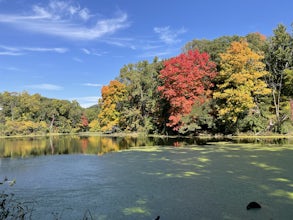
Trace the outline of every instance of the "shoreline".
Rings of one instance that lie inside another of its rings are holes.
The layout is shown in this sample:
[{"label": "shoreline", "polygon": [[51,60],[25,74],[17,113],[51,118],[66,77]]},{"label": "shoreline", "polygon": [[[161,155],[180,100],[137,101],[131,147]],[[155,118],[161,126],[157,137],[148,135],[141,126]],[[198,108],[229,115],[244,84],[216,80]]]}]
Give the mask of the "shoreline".
[{"label": "shoreline", "polygon": [[107,134],[100,132],[79,132],[77,133],[54,133],[40,134],[20,135],[4,136],[0,136],[0,139],[21,138],[37,138],[41,137],[60,136],[74,136],[74,135],[82,137],[91,136],[115,137],[147,137],[168,138],[196,138],[200,139],[215,138],[215,139],[220,138],[242,139],[269,139],[284,138],[289,139],[293,138],[293,135],[286,135],[282,134],[278,135],[279,134],[263,135],[242,134],[238,135],[221,135],[223,134],[211,135],[207,134],[205,135],[191,136],[171,135],[149,134],[142,133],[136,132],[123,132]]}]

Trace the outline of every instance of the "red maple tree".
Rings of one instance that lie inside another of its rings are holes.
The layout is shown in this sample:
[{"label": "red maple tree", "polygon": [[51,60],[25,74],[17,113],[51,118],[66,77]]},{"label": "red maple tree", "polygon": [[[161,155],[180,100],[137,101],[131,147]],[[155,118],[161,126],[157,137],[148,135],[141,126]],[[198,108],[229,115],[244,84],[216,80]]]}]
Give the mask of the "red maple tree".
[{"label": "red maple tree", "polygon": [[169,122],[167,126],[171,127],[175,130],[178,130],[182,124],[180,121],[181,117],[191,112],[192,107],[195,102],[204,103],[205,99],[210,96],[210,89],[213,87],[212,80],[216,75],[216,64],[209,60],[209,55],[206,53],[201,53],[197,50],[191,50],[186,53],[183,53],[164,62],[164,68],[160,72],[159,77],[163,80],[163,85],[158,87],[158,89],[161,93],[163,97],[169,101],[171,107],[170,112]]},{"label": "red maple tree", "polygon": [[81,117],[81,127],[83,131],[84,129],[84,131],[88,129],[88,125],[89,125],[88,119],[84,113],[83,113]]}]

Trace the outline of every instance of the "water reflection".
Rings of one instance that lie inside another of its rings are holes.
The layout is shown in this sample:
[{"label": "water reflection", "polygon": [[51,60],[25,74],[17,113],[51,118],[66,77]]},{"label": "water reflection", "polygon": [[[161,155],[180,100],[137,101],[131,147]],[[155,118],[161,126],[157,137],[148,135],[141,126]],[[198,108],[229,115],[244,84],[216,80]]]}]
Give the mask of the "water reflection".
[{"label": "water reflection", "polygon": [[[293,149],[292,140],[288,140],[282,145],[273,145],[274,139],[260,139],[254,144],[241,143],[251,141],[246,139],[240,143],[239,139],[207,139],[170,138],[79,136],[53,136],[44,138],[28,138],[0,139],[0,154],[7,157],[24,157],[32,155],[71,154],[76,155],[64,156],[32,157],[24,159],[0,159],[0,172],[2,177],[7,176],[17,180],[17,184],[13,188],[15,194],[23,201],[32,201],[35,205],[32,219],[52,219],[51,213],[64,213],[63,218],[56,216],[60,219],[85,219],[82,215],[88,209],[93,215],[93,219],[153,219],[159,215],[164,219],[293,219],[293,174],[291,170],[292,164]],[[247,212],[246,205],[251,201],[259,201],[263,207],[260,212]],[[80,154],[91,154],[100,155],[105,153],[129,148],[133,149],[101,157],[86,156]]]},{"label": "water reflection", "polygon": [[206,145],[221,141],[223,142],[238,143],[269,144],[276,144],[280,145],[287,144],[292,144],[292,140],[283,138],[275,139],[265,139],[253,138],[249,139],[209,138],[194,138],[150,137],[143,136],[139,137],[128,136],[122,137],[94,136],[64,135],[66,136],[33,137],[19,138],[6,138],[0,139],[0,157],[22,157],[46,155],[69,154],[89,154],[102,155],[109,152],[118,151],[131,148],[131,147],[146,146],[167,146],[180,147],[188,145]]},{"label": "water reflection", "polygon": [[30,138],[17,138],[1,139],[0,148],[0,157],[21,157],[34,156],[45,155],[68,154],[96,154],[100,155],[109,152],[113,151],[117,151],[124,148],[125,145],[120,145],[118,141],[112,138],[108,137],[101,137],[97,136],[93,137],[66,136],[49,136],[51,137],[40,138],[42,137]]}]

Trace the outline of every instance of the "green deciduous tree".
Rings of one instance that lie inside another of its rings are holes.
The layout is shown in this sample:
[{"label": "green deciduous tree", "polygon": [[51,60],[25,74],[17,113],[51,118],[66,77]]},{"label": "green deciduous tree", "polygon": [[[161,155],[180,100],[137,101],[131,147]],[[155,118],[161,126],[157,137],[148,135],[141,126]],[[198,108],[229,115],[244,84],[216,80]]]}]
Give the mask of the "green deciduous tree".
[{"label": "green deciduous tree", "polygon": [[182,120],[182,125],[179,130],[179,133],[184,134],[195,134],[203,132],[213,132],[214,126],[215,126],[214,122],[214,118],[212,114],[212,101],[211,99],[207,99],[204,103],[196,102],[193,105],[190,113],[182,117],[181,122]]},{"label": "green deciduous tree", "polygon": [[226,52],[226,50],[230,47],[231,43],[237,41],[237,42],[242,41],[247,41],[247,42],[252,50],[256,52],[263,51],[266,40],[265,36],[261,34],[256,32],[257,33],[252,33],[248,34],[245,36],[239,36],[235,35],[231,36],[224,36],[217,38],[213,40],[207,40],[205,39],[201,40],[195,39],[189,42],[184,46],[183,51],[186,52],[189,50],[199,50],[201,53],[206,52],[210,55],[210,59],[216,63],[218,71],[220,71],[220,63],[221,59],[220,54]]},{"label": "green deciduous tree", "polygon": [[274,35],[269,39],[265,53],[265,60],[267,69],[270,74],[266,78],[268,84],[272,91],[273,102],[275,118],[272,122],[272,128],[275,128],[276,131],[281,132],[282,123],[286,121],[289,117],[289,112],[285,109],[288,104],[288,96],[292,87],[291,81],[291,77],[293,61],[293,42],[292,37],[287,31],[285,25],[279,25],[274,31]]},{"label": "green deciduous tree", "polygon": [[162,101],[160,104],[160,97],[158,93],[157,88],[160,82],[158,78],[159,71],[161,70],[162,66],[161,61],[160,63],[156,57],[152,64],[147,61],[142,61],[135,64],[129,64],[124,66],[120,71],[120,75],[118,80],[125,84],[127,89],[127,101],[124,102],[122,106],[122,115],[120,123],[123,129],[130,131],[136,131],[149,133],[152,132],[157,132],[158,124],[160,120]]},{"label": "green deciduous tree", "polygon": [[210,55],[210,59],[218,64],[220,63],[220,54],[225,52],[232,42],[237,41],[238,41],[242,38],[239,36],[236,35],[232,36],[224,36],[217,38],[213,40],[207,40],[205,39],[201,40],[195,39],[190,42],[189,42],[184,46],[183,51],[186,52],[190,50],[197,50],[201,52],[201,53],[205,52],[209,54]]}]

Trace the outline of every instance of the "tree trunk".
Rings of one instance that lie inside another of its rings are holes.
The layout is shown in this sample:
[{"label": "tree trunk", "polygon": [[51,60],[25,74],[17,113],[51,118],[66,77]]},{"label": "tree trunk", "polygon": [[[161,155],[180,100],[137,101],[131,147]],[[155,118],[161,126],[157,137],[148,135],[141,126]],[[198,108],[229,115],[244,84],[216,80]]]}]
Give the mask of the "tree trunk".
[{"label": "tree trunk", "polygon": [[49,129],[50,131],[50,133],[52,133],[53,123],[54,125],[55,116],[53,114],[52,118]]}]

